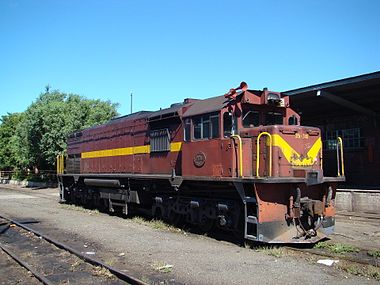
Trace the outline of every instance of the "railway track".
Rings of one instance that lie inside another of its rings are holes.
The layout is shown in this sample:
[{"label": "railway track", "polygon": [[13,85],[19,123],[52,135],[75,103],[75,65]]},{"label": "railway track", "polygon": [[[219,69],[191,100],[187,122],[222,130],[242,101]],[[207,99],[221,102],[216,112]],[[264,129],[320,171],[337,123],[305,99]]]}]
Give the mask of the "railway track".
[{"label": "railway track", "polygon": [[23,267],[42,283],[47,285],[54,284],[121,284],[146,285],[146,283],[134,277],[127,273],[117,269],[91,257],[87,254],[83,253],[37,231],[32,229],[24,224],[0,215],[0,249],[7,255]]}]

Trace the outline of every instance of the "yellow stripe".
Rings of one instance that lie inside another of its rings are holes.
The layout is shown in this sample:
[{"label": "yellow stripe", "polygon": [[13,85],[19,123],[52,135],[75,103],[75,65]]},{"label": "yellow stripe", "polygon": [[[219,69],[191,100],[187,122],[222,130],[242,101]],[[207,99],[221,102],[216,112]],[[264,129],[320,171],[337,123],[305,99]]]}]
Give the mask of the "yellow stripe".
[{"label": "yellow stripe", "polygon": [[[124,156],[136,154],[149,154],[150,152],[150,145],[146,145],[144,146],[140,146],[121,148],[94,151],[86,152],[81,153],[81,158],[99,158],[103,157]],[[170,151],[173,152],[177,152],[181,151],[182,143],[183,142],[176,142],[170,144]]]},{"label": "yellow stripe", "polygon": [[276,134],[275,134],[271,137],[273,137],[273,146],[276,146],[280,148],[288,162],[292,165],[297,166],[312,166],[314,163],[318,154],[321,149],[322,145],[321,138],[318,138],[317,140],[309,150],[306,156],[307,157],[301,158],[300,154],[295,151],[280,135]]},{"label": "yellow stripe", "polygon": [[181,151],[182,146],[182,142],[174,142],[176,143],[171,143],[170,146],[170,151],[173,152],[177,152]]}]

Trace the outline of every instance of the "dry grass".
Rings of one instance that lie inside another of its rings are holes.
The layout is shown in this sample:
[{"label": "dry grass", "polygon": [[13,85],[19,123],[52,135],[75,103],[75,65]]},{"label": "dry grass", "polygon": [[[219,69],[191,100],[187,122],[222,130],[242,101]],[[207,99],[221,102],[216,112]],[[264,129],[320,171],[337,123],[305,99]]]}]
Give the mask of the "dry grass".
[{"label": "dry grass", "polygon": [[172,271],[173,267],[173,265],[170,265],[162,261],[157,261],[159,262],[155,262],[152,264],[152,268],[156,271],[163,273],[170,273]]},{"label": "dry grass", "polygon": [[346,272],[354,275],[363,276],[369,278],[376,279],[374,280],[380,281],[380,268],[370,265],[365,265],[344,261],[342,261],[337,264],[338,268]]},{"label": "dry grass", "polygon": [[70,204],[59,204],[60,207],[64,209],[77,211],[86,213],[90,215],[97,214],[101,213],[96,209],[88,209],[78,206]]},{"label": "dry grass", "polygon": [[71,270],[73,270],[80,266],[80,265],[84,263],[83,260],[79,259],[75,261],[71,266]]},{"label": "dry grass", "polygon": [[256,248],[256,251],[262,252],[268,255],[273,256],[277,258],[283,257],[286,253],[286,251],[285,249],[281,247],[269,246],[262,246],[264,247],[260,247]]},{"label": "dry grass", "polygon": [[139,216],[136,216],[132,218],[132,221],[138,224],[143,225],[156,229],[161,230],[165,230],[173,232],[183,232],[183,230],[179,228],[177,228],[173,226],[168,224],[161,220],[157,220],[153,219],[154,220],[148,220],[144,218]]},{"label": "dry grass", "polygon": [[109,270],[105,268],[100,266],[95,266],[92,272],[94,276],[104,277],[110,279],[114,279],[115,277]]}]

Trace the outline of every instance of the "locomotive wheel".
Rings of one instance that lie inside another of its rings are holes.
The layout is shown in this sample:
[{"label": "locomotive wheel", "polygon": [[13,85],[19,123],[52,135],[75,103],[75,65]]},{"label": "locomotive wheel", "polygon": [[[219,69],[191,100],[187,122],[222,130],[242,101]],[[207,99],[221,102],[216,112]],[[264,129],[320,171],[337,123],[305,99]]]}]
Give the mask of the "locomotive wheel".
[{"label": "locomotive wheel", "polygon": [[202,220],[202,221],[198,226],[201,231],[205,233],[210,232],[211,232],[215,225],[215,220],[211,219],[207,217],[203,217]]},{"label": "locomotive wheel", "polygon": [[168,223],[178,227],[182,225],[184,220],[184,216],[180,214],[176,213],[172,211],[169,216],[166,220]]}]

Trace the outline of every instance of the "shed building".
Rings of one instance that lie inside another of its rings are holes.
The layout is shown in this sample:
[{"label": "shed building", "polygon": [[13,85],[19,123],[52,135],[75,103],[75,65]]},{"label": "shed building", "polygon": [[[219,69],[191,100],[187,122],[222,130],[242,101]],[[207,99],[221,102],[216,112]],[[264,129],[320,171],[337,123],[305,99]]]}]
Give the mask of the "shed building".
[{"label": "shed building", "polygon": [[337,175],[336,139],[339,135],[343,139],[345,166],[345,173],[348,185],[352,186],[376,188],[380,187],[380,71],[376,72],[338,80],[282,92],[290,97],[290,105],[302,115],[301,125],[318,126],[322,131],[324,154],[324,166],[325,176]]}]

